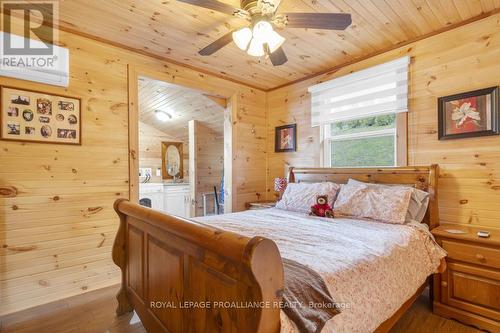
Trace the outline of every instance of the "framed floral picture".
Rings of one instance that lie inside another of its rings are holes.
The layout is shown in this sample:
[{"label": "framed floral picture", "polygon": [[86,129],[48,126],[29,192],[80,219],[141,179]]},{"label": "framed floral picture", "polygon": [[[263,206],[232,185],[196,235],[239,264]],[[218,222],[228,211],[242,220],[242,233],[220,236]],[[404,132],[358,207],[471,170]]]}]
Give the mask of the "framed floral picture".
[{"label": "framed floral picture", "polygon": [[29,142],[68,144],[81,145],[81,99],[67,96],[49,94],[44,92],[22,89],[12,87],[2,86],[0,89],[0,103],[1,107],[0,114],[0,139],[5,140],[24,141]]},{"label": "framed floral picture", "polygon": [[280,126],[275,128],[275,152],[287,152],[296,151],[297,147],[297,135],[296,130],[297,132],[296,124],[292,124],[290,125]]},{"label": "framed floral picture", "polygon": [[459,138],[466,138],[499,134],[499,110],[498,106],[499,100],[499,87],[491,87],[484,89],[463,93],[442,97],[438,99],[438,136],[439,140]]}]

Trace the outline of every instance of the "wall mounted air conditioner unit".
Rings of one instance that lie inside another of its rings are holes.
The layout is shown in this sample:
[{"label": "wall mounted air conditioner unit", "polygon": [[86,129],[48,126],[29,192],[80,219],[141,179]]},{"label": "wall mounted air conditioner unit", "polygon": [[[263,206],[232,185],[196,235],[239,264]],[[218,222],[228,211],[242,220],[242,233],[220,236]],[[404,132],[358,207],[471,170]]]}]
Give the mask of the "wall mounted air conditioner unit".
[{"label": "wall mounted air conditioner unit", "polygon": [[40,41],[31,39],[27,39],[21,36],[0,32],[0,75],[3,76],[42,83],[52,85],[67,87],[69,83],[69,49],[52,44],[52,51],[50,55],[37,55],[34,51],[34,54],[5,54],[8,53],[18,53],[16,52],[5,52],[6,48],[4,44],[8,38],[4,35],[10,35],[10,45],[14,48],[22,48],[24,44],[34,48],[43,48],[47,45]]}]

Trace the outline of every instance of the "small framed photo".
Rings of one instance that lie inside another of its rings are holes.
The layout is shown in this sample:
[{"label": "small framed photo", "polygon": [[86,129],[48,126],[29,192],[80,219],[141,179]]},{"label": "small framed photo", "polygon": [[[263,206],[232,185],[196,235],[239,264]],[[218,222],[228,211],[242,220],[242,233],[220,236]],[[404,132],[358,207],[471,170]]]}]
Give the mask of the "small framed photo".
[{"label": "small framed photo", "polygon": [[60,110],[69,111],[74,111],[75,109],[74,103],[73,102],[63,101],[59,101],[58,105]]},{"label": "small framed photo", "polygon": [[30,105],[30,97],[21,95],[16,95],[12,94],[11,97],[11,102],[12,104],[25,105]]},{"label": "small framed photo", "polygon": [[439,140],[485,136],[499,134],[499,87],[492,87],[443,97],[438,98],[438,136]]},{"label": "small framed photo", "polygon": [[0,86],[0,139],[41,143],[51,143],[81,145],[81,102],[80,98],[67,96],[50,94],[45,92],[22,89],[12,87]]},{"label": "small framed photo", "polygon": [[297,135],[296,124],[292,124],[288,125],[280,126],[275,128],[275,152],[291,152],[297,150]]},{"label": "small framed photo", "polygon": [[18,117],[19,115],[19,108],[12,106],[8,108],[7,115],[10,117]]}]

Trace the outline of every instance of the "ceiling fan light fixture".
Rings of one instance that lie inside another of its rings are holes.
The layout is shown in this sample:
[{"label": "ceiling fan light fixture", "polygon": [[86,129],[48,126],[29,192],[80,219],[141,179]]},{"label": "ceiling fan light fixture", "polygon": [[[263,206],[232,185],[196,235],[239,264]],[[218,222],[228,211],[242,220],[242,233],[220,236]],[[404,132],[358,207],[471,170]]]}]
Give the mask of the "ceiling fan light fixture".
[{"label": "ceiling fan light fixture", "polygon": [[273,30],[268,36],[266,41],[269,46],[270,51],[271,53],[275,52],[278,48],[282,46],[285,41],[285,38],[283,37],[275,31]]},{"label": "ceiling fan light fixture", "polygon": [[237,46],[252,56],[259,57],[266,56],[274,67],[285,64],[288,60],[282,46],[285,40],[274,29],[292,28],[334,30],[344,30],[352,24],[352,18],[350,13],[308,12],[277,13],[281,0],[240,0],[240,7],[235,7],[219,0],[176,0],[195,6],[226,14],[243,19],[252,25],[248,28],[244,28],[237,31],[232,29],[216,40],[198,51],[200,56],[210,56],[234,41]]},{"label": "ceiling fan light fixture", "polygon": [[165,122],[168,120],[172,119],[172,115],[164,111],[158,110],[154,110],[156,118],[160,121]]},{"label": "ceiling fan light fixture", "polygon": [[253,34],[253,38],[263,43],[265,43],[268,36],[272,31],[273,33],[273,28],[271,24],[267,21],[261,20],[263,21],[258,21],[254,26],[252,32]]},{"label": "ceiling fan light fixture", "polygon": [[250,43],[250,45],[247,52],[249,55],[257,57],[261,57],[265,55],[264,46],[263,42],[254,38],[253,38]]},{"label": "ceiling fan light fixture", "polygon": [[259,21],[254,25],[252,33],[253,37],[248,48],[247,53],[252,56],[259,57],[265,56],[264,44],[268,44],[270,53],[275,51],[285,42],[285,38],[280,35],[275,31],[273,29],[272,25],[267,21]]},{"label": "ceiling fan light fixture", "polygon": [[252,38],[252,32],[250,28],[246,27],[232,33],[232,36],[233,40],[238,47],[242,50],[246,50]]}]

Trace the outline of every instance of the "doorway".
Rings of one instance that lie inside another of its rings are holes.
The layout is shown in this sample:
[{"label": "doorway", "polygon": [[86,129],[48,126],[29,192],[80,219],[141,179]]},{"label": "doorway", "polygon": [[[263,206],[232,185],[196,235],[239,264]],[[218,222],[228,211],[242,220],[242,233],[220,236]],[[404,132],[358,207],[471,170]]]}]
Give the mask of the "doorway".
[{"label": "doorway", "polygon": [[[140,199],[168,213],[189,217],[200,216],[204,214],[212,214],[218,210],[214,204],[217,200],[220,205],[219,212],[231,212],[233,207],[232,156],[232,119],[235,112],[235,94],[220,94],[209,85],[202,87],[197,83],[190,86],[185,81],[183,85],[173,83],[169,75],[129,67],[129,153],[130,200],[139,203]],[[172,207],[180,207],[187,199],[189,210],[185,216],[177,211],[172,213],[167,206],[170,201]],[[163,195],[163,208],[156,196]],[[170,154],[174,150],[173,146],[178,147],[178,153]],[[167,200],[169,196],[174,196],[176,200]],[[174,157],[178,154],[182,162]],[[187,187],[189,193],[182,192]]]}]

